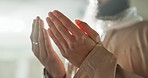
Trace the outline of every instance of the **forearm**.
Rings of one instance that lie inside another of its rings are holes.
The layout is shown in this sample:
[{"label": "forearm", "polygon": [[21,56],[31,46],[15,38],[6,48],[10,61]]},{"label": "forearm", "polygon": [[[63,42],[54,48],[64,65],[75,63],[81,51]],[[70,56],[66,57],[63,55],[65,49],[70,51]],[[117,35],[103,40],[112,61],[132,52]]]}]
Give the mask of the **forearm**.
[{"label": "forearm", "polygon": [[115,74],[114,76],[115,71],[114,71],[116,68],[116,58],[112,55],[114,54],[108,53],[108,51],[101,46],[100,45],[96,45],[94,48],[86,58],[83,62],[81,66],[80,67],[79,71],[78,72],[75,76],[75,78],[85,78],[83,77],[90,78],[114,78]]},{"label": "forearm", "polygon": [[105,48],[98,45],[97,45],[86,58],[80,67],[79,71],[78,72],[75,76],[74,78],[143,78],[133,73],[128,72],[119,67],[116,62],[117,62],[117,61],[116,57],[105,49]]}]

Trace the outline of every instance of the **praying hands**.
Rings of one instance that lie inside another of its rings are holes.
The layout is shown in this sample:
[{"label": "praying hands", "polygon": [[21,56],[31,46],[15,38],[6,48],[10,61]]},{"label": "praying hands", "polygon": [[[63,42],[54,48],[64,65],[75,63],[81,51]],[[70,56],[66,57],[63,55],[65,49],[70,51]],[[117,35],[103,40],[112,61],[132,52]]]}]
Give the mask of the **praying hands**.
[{"label": "praying hands", "polygon": [[49,27],[47,31],[44,27],[44,24],[40,17],[38,17],[35,19],[34,19],[32,27],[32,33],[30,37],[32,42],[32,49],[35,55],[39,60],[45,67],[49,74],[53,77],[63,78],[66,75],[64,66],[62,62],[56,53],[51,44],[49,36],[51,37],[60,50],[61,54],[67,59],[74,65],[77,67],[81,67],[80,66],[84,60],[88,55],[90,52],[99,41],[100,43],[100,39],[98,33],[97,33],[91,28],[90,28],[88,24],[79,20],[75,20],[75,24],[71,21],[63,14],[60,12],[56,10],[52,12],[50,12],[49,11],[48,16],[46,19]]}]

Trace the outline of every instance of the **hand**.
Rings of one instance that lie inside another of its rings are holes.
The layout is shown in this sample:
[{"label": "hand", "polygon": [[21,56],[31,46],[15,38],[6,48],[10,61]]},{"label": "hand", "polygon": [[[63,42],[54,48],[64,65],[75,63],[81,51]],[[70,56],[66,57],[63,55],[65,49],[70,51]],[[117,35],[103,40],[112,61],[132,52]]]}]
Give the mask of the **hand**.
[{"label": "hand", "polygon": [[[86,27],[90,29],[85,30],[81,30],[74,24],[65,16],[61,13],[58,11],[56,10],[52,12],[49,12],[49,17],[47,17],[47,20],[46,18],[48,24],[50,28],[48,29],[50,37],[51,37],[61,51],[61,54],[66,58],[74,65],[78,67],[79,67],[87,56],[97,43],[99,40],[99,35],[95,32],[94,32],[95,31],[89,28],[91,27],[87,26],[89,27]],[[84,24],[86,25],[86,23],[80,23],[81,21],[76,20],[78,21],[75,23],[79,24],[77,23],[81,24],[81,27],[80,25],[77,25],[83,29],[85,29],[85,27],[82,26]],[[93,32],[87,32],[88,30],[93,31]],[[91,35],[91,37],[88,36]],[[85,31],[85,33],[83,32]]]},{"label": "hand", "polygon": [[33,51],[35,55],[39,60],[45,67],[49,74],[54,78],[63,78],[66,72],[65,73],[65,69],[64,66],[62,62],[54,50],[51,44],[48,33],[46,30],[45,28],[44,30],[44,24],[42,20],[38,17],[33,21],[32,28],[32,32],[30,38],[31,38],[32,46],[32,51]]}]

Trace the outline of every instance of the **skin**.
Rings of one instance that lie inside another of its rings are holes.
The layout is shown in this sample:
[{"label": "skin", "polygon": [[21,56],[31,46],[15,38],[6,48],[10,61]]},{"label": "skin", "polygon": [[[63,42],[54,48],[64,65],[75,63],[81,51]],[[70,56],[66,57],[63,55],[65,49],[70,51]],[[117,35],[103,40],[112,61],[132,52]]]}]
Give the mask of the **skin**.
[{"label": "skin", "polygon": [[[60,12],[56,10],[52,12],[49,12],[49,17],[46,18],[47,22],[50,28],[47,31],[44,27],[44,24],[42,20],[38,17],[35,19],[34,20],[32,26],[32,31],[30,36],[32,44],[32,51],[33,51],[35,55],[39,60],[45,67],[49,74],[54,78],[63,78],[65,75],[66,74],[64,66],[62,62],[54,50],[51,44],[49,37],[50,36],[53,40],[60,50],[61,54],[67,59],[74,65],[78,67],[80,67],[80,66],[84,60],[88,55],[92,49],[93,49],[96,44],[101,44],[99,34],[92,29],[88,24],[84,22],[79,20],[75,20],[75,24],[68,19],[65,15]],[[38,45],[34,44],[34,42],[38,42]]]},{"label": "skin", "polygon": [[[32,26],[32,30],[30,38],[32,43],[32,50],[34,54],[43,65],[51,76],[54,78],[60,78],[64,77],[65,73],[65,70],[64,65],[54,50],[51,44],[47,30],[44,29],[44,24],[42,20],[38,17],[35,19],[34,20]],[[34,42],[38,42],[38,44],[34,44]]]},{"label": "skin", "polygon": [[[85,23],[79,20],[77,20],[75,21],[77,25],[76,25],[71,21],[63,14],[60,12],[56,10],[52,12],[49,12],[49,17],[47,17],[47,20],[46,18],[48,24],[50,28],[48,29],[50,36],[56,44],[60,50],[62,55],[67,59],[74,65],[78,67],[80,67],[80,66],[84,60],[90,52],[93,49],[97,42],[96,41],[95,43],[96,39],[98,39],[99,35],[93,30]],[[87,30],[93,31],[91,33],[89,32],[88,34]],[[86,28],[84,27],[82,26],[86,26]],[[70,31],[71,33],[68,32]],[[93,40],[94,38],[95,40]],[[86,29],[87,28],[89,29]]]}]

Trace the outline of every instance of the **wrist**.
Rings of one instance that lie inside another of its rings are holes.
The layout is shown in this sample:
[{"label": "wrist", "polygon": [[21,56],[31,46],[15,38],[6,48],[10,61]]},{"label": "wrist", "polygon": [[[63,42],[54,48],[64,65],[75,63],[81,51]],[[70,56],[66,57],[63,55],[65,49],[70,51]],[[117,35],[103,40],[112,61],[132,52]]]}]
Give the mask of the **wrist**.
[{"label": "wrist", "polygon": [[[44,69],[44,78],[66,78],[66,73],[62,75],[58,74],[60,75],[55,74],[57,75],[53,75],[49,74],[47,70],[46,69],[45,67]],[[61,73],[62,73],[62,72],[61,71]]]}]

